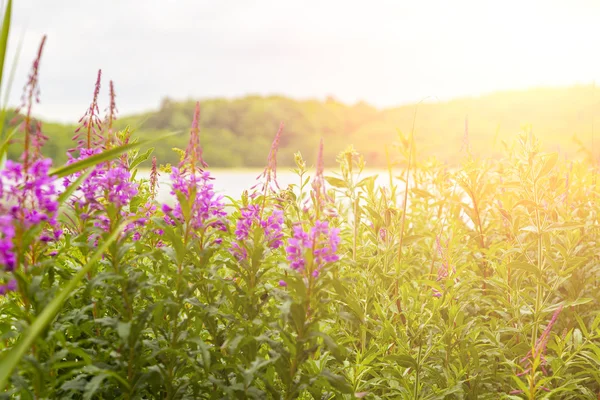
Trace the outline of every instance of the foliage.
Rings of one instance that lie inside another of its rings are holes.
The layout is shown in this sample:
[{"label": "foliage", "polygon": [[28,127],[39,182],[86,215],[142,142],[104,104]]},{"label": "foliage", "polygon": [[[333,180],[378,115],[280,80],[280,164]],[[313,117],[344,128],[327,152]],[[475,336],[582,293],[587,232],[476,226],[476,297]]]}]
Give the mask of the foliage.
[{"label": "foliage", "polygon": [[21,163],[8,162],[0,174],[0,380],[1,397],[81,399],[187,398],[370,399],[596,399],[600,390],[600,295],[598,291],[598,168],[593,158],[579,161],[564,160],[555,153],[545,153],[531,131],[522,132],[514,143],[506,145],[503,159],[473,157],[467,134],[460,166],[452,169],[432,158],[418,157],[413,130],[409,136],[398,134],[398,144],[387,148],[389,184],[381,187],[365,171],[366,159],[350,145],[337,155],[338,171],[325,177],[323,140],[316,155],[316,171],[311,178],[301,153],[294,155],[298,184],[282,189],[275,183],[278,147],[286,142],[287,127],[278,131],[259,182],[239,199],[227,199],[217,194],[200,145],[200,104],[196,104],[188,146],[170,169],[172,202],[162,205],[155,200],[158,170],[155,158],[150,180],[136,179],[137,167],[150,156],[126,129],[113,131],[97,117],[98,78],[88,121],[73,148],[67,165],[50,170],[50,161],[36,151],[24,151],[20,143],[34,143],[42,134],[21,124],[10,149],[22,148]]},{"label": "foliage", "polygon": [[[415,142],[422,158],[432,156],[456,166],[461,162],[459,153],[467,117],[472,151],[482,157],[502,158],[503,150],[502,140],[509,142],[515,139],[524,124],[532,124],[538,136],[544,138],[544,151],[558,151],[562,157],[577,158],[580,147],[573,139],[581,140],[587,148],[594,145],[594,123],[600,116],[598,103],[600,89],[592,86],[575,87],[494,93],[476,98],[467,98],[435,103],[423,103],[380,110],[365,103],[347,105],[330,98],[326,101],[312,100],[296,100],[279,96],[260,97],[252,96],[235,99],[202,99],[200,122],[205,159],[211,167],[261,167],[271,142],[271,137],[282,120],[286,123],[286,133],[280,144],[281,167],[293,167],[293,153],[300,151],[311,165],[315,160],[315,150],[321,137],[326,137],[325,162],[328,167],[334,167],[337,154],[351,142],[362,153],[369,167],[386,167],[384,145],[396,141],[396,128],[409,133],[413,123],[414,109],[418,108]],[[157,110],[120,118],[113,125],[121,130],[128,126],[132,127],[139,138],[153,138],[167,132],[180,132],[155,150],[155,155],[164,163],[176,164],[178,157],[170,149],[186,147],[189,116],[193,113],[195,100],[175,102],[166,98]],[[52,139],[43,151],[58,164],[66,161],[65,152],[69,147],[74,126],[45,122],[45,131]],[[18,150],[14,148],[10,157],[19,157]]]}]

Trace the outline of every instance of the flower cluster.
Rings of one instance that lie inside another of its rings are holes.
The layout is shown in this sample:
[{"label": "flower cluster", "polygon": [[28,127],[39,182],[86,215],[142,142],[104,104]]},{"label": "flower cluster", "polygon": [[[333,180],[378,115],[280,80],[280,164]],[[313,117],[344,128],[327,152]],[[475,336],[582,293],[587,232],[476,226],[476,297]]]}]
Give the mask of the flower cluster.
[{"label": "flower cluster", "polygon": [[[41,159],[42,155],[41,150],[43,145],[48,138],[42,133],[41,122],[32,117],[32,113],[33,105],[40,102],[39,71],[40,64],[44,46],[46,41],[46,36],[44,35],[40,44],[37,55],[34,61],[21,97],[21,104],[15,111],[16,116],[14,122],[20,118],[19,128],[24,134],[24,150],[21,157],[24,164],[24,169],[29,169],[30,162]],[[24,114],[21,116],[22,110]]]},{"label": "flower cluster", "polygon": [[[529,351],[525,357],[520,360],[520,363],[526,365],[524,370],[516,375],[520,377],[531,373],[532,371],[535,372],[535,364],[539,365],[543,374],[548,376],[548,372],[545,367],[546,362],[545,357],[546,349],[550,336],[552,330],[558,319],[563,307],[562,303],[555,311],[552,316],[551,319],[545,329],[537,340],[532,350]],[[509,393],[512,394],[522,394],[523,390],[514,390]],[[545,387],[540,388],[548,393],[549,389]],[[539,364],[535,362],[539,362]]]},{"label": "flower cluster", "polygon": [[[541,367],[544,374],[548,374],[544,368],[546,348],[549,340],[551,331],[558,319],[558,317],[561,312],[563,308],[562,303],[555,311],[552,316],[551,319],[545,329],[540,336],[536,341],[533,351],[531,349],[528,353],[521,361],[521,363],[528,363],[529,365],[533,364],[532,360],[540,359],[542,363]],[[527,370],[517,375],[520,376],[524,375],[530,372],[531,368],[530,366]]]},{"label": "flower cluster", "polygon": [[[142,206],[138,212],[142,212],[144,216],[140,218],[136,219],[126,227],[126,231],[134,230],[137,226],[142,226],[149,222],[151,217],[155,215],[157,210],[157,205],[153,202],[149,201]],[[139,230],[136,230],[133,235],[132,238],[133,241],[138,241],[141,239],[142,235]],[[164,234],[164,229],[154,229],[154,233],[159,237]],[[161,239],[157,239],[155,246],[157,247],[161,247],[164,245]],[[134,217],[134,214],[130,214],[130,217]]]},{"label": "flower cluster", "polygon": [[208,164],[203,159],[202,155],[203,151],[200,142],[199,132],[200,108],[200,103],[197,101],[195,108],[192,125],[190,132],[190,138],[183,157],[180,163],[179,168],[183,175],[188,171],[188,167],[193,174],[197,170],[202,172],[202,168],[208,167]]},{"label": "flower cluster", "polygon": [[239,260],[244,260],[248,258],[245,242],[249,237],[252,227],[260,227],[264,234],[264,238],[269,248],[274,249],[281,247],[283,244],[283,235],[282,230],[284,219],[282,210],[275,209],[267,219],[261,219],[261,208],[257,205],[251,205],[241,211],[241,216],[237,221],[235,233],[236,241],[232,245],[230,252]]},{"label": "flower cluster", "polygon": [[25,230],[46,221],[53,227],[57,227],[56,214],[58,209],[57,192],[54,180],[49,174],[51,159],[37,160],[25,172],[21,164],[8,160],[4,170],[0,172],[0,197],[2,201],[0,208],[0,213],[10,215],[13,219],[22,223]]},{"label": "flower cluster", "polygon": [[[125,165],[120,162],[106,162],[95,165],[89,174],[80,185],[77,191],[70,201],[71,205],[77,209],[82,220],[92,220],[94,226],[105,232],[110,232],[113,221],[109,218],[108,207],[114,207],[121,218],[130,218],[135,216],[128,209],[131,199],[138,194],[138,184],[131,181],[131,174]],[[68,164],[76,162],[103,152],[98,148],[92,149],[80,148],[78,157],[73,157],[70,153]],[[125,233],[131,232],[146,222],[146,218],[133,219],[125,228]],[[72,184],[74,180],[81,176],[82,172],[78,172],[63,179],[63,186],[66,188]],[[97,246],[98,235],[92,235],[89,242]]]},{"label": "flower cluster", "polygon": [[268,191],[275,192],[280,189],[277,180],[277,154],[284,125],[281,122],[279,128],[273,141],[270,150],[267,160],[267,165],[262,173],[257,177],[258,183],[252,187],[253,192],[251,197],[256,197],[259,193],[259,191],[253,191],[260,186],[260,190],[265,196]]},{"label": "flower cluster", "polygon": [[[88,177],[82,183],[79,188],[82,195],[75,201],[81,206],[90,205],[91,211],[96,210],[100,210],[104,208],[102,200],[112,204],[119,208],[126,206],[129,202],[138,192],[138,185],[130,180],[131,176],[129,170],[122,165],[118,164],[100,163],[95,166]],[[69,164],[86,158],[101,152],[101,149],[81,149],[80,157],[74,158],[70,156]],[[81,173],[76,173],[71,176],[64,178],[63,184],[66,189]]]},{"label": "flower cluster", "polygon": [[173,167],[171,175],[172,189],[171,194],[176,196],[179,194],[188,202],[190,211],[188,220],[185,218],[181,203],[176,204],[174,209],[167,205],[163,205],[163,210],[166,214],[165,219],[167,223],[174,224],[171,216],[182,223],[189,223],[192,230],[200,232],[208,228],[216,228],[220,230],[225,230],[225,224],[222,218],[226,216],[224,209],[223,197],[215,193],[211,182],[212,178],[207,170],[199,173],[182,173],[179,168]]},{"label": "flower cluster", "polygon": [[94,88],[93,100],[89,107],[79,121],[79,127],[75,130],[75,134],[73,140],[77,141],[77,149],[91,149],[103,144],[102,131],[102,124],[99,115],[98,98],[100,90],[102,73],[100,69],[97,75],[97,79]]},{"label": "flower cluster", "polygon": [[[304,273],[307,267],[311,270],[307,271],[315,277],[318,276],[322,267],[328,263],[334,262],[339,259],[337,252],[340,241],[339,232],[339,228],[330,228],[328,221],[321,221],[317,220],[309,232],[304,231],[301,225],[295,225],[293,228],[293,237],[288,240],[288,246],[286,247],[287,259],[290,263],[290,267],[296,271]],[[311,266],[307,261],[311,258],[312,260]]]},{"label": "flower cluster", "polygon": [[9,215],[2,215],[0,218],[0,265],[4,266],[6,270],[12,271],[16,265],[16,256],[13,249],[13,239],[15,235],[15,231],[12,217]]},{"label": "flower cluster", "polygon": [[[54,182],[54,178],[49,175],[51,160],[47,159],[34,161],[25,171],[23,165],[9,160],[6,162],[5,169],[0,172],[0,266],[7,271],[13,271],[17,265],[17,256],[15,248],[15,242],[18,232],[22,233],[36,226],[44,224],[44,229],[37,239],[46,243],[58,239],[62,233],[57,223],[58,195]],[[0,286],[0,295],[10,290],[14,290],[16,283],[12,280],[5,284]]]},{"label": "flower cluster", "polygon": [[[436,247],[441,259],[441,263],[438,269],[437,274],[437,280],[438,282],[446,280],[450,274],[456,273],[455,266],[450,267],[450,263],[448,253],[448,239],[446,242],[445,246],[442,245],[440,239],[440,235],[436,235]],[[433,297],[442,297],[442,293],[440,293],[437,289],[433,289]]]}]

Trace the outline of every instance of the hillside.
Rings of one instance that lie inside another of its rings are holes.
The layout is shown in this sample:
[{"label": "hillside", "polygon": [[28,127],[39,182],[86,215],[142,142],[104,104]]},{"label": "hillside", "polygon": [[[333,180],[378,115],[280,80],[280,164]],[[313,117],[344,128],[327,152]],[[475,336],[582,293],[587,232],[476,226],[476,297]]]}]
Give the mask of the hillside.
[{"label": "hillside", "polygon": [[[330,98],[326,101],[310,100],[301,101],[279,96],[264,97],[250,96],[236,99],[209,99],[201,101],[201,137],[207,162],[213,167],[259,167],[264,165],[270,144],[281,120],[285,125],[280,150],[280,165],[292,165],[294,152],[300,150],[309,162],[313,162],[318,142],[322,136],[325,140],[325,155],[327,163],[334,164],[336,154],[350,143],[362,153],[370,166],[385,166],[384,145],[397,141],[397,130],[410,133],[417,104],[388,109],[377,109],[365,103],[347,105]],[[577,86],[568,88],[549,88],[495,93],[478,97],[420,104],[416,113],[415,134],[417,149],[421,157],[434,156],[451,164],[459,160],[465,129],[465,119],[468,118],[469,143],[473,154],[485,156],[499,154],[502,150],[501,140],[514,137],[527,123],[549,150],[558,151],[568,157],[575,157],[580,146],[572,139],[575,134],[588,148],[592,148],[594,121],[600,121],[600,89],[593,86]],[[128,125],[135,128],[139,137],[151,137],[171,131],[182,132],[156,148],[155,152],[161,163],[176,162],[178,156],[170,149],[185,146],[195,101],[175,102],[165,98],[160,109],[137,115],[124,116],[118,120],[118,127],[123,128]],[[71,146],[72,126],[45,123],[45,132],[52,138],[46,149],[47,154],[60,162],[65,160],[64,152]]]}]

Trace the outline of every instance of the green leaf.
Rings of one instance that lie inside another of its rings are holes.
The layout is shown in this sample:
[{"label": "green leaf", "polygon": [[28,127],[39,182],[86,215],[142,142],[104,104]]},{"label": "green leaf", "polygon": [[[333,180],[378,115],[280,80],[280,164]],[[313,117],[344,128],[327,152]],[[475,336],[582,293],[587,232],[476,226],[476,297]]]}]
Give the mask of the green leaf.
[{"label": "green leaf", "polygon": [[345,394],[350,394],[354,392],[352,387],[345,377],[333,373],[326,369],[321,373],[331,385],[334,388]]},{"label": "green leaf", "polygon": [[91,400],[102,384],[102,383],[108,376],[105,374],[100,374],[95,376],[85,385],[84,400]]},{"label": "green leaf", "polygon": [[103,255],[108,248],[118,237],[125,227],[126,221],[118,227],[96,251],[89,260],[87,264],[77,272],[73,278],[59,291],[57,295],[42,311],[25,332],[19,341],[15,344],[13,348],[6,353],[0,362],[0,392],[4,389],[13,371],[28,350],[60,311],[64,302],[74,291],[78,285],[88,272]]},{"label": "green leaf", "polygon": [[76,162],[56,169],[51,172],[51,176],[62,177],[78,172],[87,168],[112,159],[125,152],[153,142],[159,141],[176,134],[175,132],[154,139],[141,141],[127,144],[107,150],[99,154],[94,155]]},{"label": "green leaf", "polygon": [[154,148],[149,148],[147,151],[141,154],[137,155],[137,156],[130,164],[130,170],[134,169],[140,164],[148,159],[154,150]]},{"label": "green leaf", "polygon": [[125,342],[127,342],[131,332],[131,328],[132,326],[131,321],[125,322],[120,321],[117,325],[117,332],[120,338]]},{"label": "green leaf", "polygon": [[[5,139],[4,139],[0,145],[0,160],[4,160],[5,155],[7,154],[10,143],[10,142],[18,130],[18,126],[11,131],[11,132],[7,134]],[[0,134],[2,131],[3,125],[3,121],[0,121]]]},{"label": "green leaf", "polygon": [[296,303],[292,303],[290,307],[290,312],[294,325],[296,332],[303,332],[304,328],[306,313],[304,309],[301,305]]},{"label": "green leaf", "polygon": [[[6,8],[4,11],[4,18],[2,24],[2,29],[0,35],[0,87],[1,89],[2,82],[5,59],[10,29],[12,13],[12,0],[8,0]],[[0,126],[0,131],[4,128]]]},{"label": "green leaf", "polygon": [[543,177],[549,173],[553,169],[556,164],[558,160],[558,153],[555,152],[550,154],[545,157],[544,163],[541,168],[536,177],[536,181],[537,180]]},{"label": "green leaf", "polygon": [[413,188],[411,191],[420,197],[425,198],[433,198],[436,197],[432,195],[432,194],[425,190],[417,188]]},{"label": "green leaf", "polygon": [[92,169],[84,172],[73,182],[59,195],[58,200],[59,205],[63,205],[67,199],[69,199],[74,192],[80,187],[83,182],[91,173]]},{"label": "green leaf", "polygon": [[523,199],[521,200],[520,200],[514,204],[513,208],[518,206],[521,205],[528,207],[537,208],[538,206],[535,202],[527,199]]},{"label": "green leaf", "polygon": [[549,225],[546,229],[546,231],[552,231],[569,230],[581,228],[585,226],[583,223],[569,222],[564,222],[566,223],[558,224],[553,224]]},{"label": "green leaf", "polygon": [[343,362],[344,350],[346,349],[343,347],[339,347],[332,337],[323,332],[317,331],[312,333],[308,336],[313,337],[318,337],[322,338],[324,343],[326,347],[338,361]]},{"label": "green leaf", "polygon": [[402,367],[407,368],[411,368],[415,369],[419,366],[418,365],[416,361],[412,356],[408,355],[390,355],[384,358],[387,360],[385,361],[395,363]]},{"label": "green leaf", "polygon": [[520,231],[526,232],[539,233],[537,227],[533,225],[529,225],[520,229]]},{"label": "green leaf", "polygon": [[536,266],[526,262],[516,261],[515,261],[508,264],[507,267],[513,270],[520,270],[531,273],[532,274],[537,276],[541,275],[539,270]]},{"label": "green leaf", "polygon": [[331,186],[339,188],[347,188],[347,185],[345,181],[341,179],[333,177],[327,176],[325,176],[325,179]]},{"label": "green leaf", "polygon": [[378,176],[379,175],[372,175],[361,180],[356,186],[359,187],[368,187],[374,184]]},{"label": "green leaf", "polygon": [[63,166],[56,169],[51,172],[50,175],[58,177],[64,177],[75,173],[109,160],[111,160],[117,156],[129,150],[139,147],[142,143],[133,143],[127,144],[107,150],[99,154],[94,155],[74,163]]}]

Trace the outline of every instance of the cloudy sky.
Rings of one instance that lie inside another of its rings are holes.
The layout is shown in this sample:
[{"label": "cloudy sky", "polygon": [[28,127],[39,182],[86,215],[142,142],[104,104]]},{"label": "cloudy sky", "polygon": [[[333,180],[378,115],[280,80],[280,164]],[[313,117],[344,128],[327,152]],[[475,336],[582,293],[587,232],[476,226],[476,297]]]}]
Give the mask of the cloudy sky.
[{"label": "cloudy sky", "polygon": [[18,103],[20,91],[42,35],[49,35],[41,66],[42,103],[37,107],[37,114],[55,121],[74,121],[84,112],[91,99],[96,72],[101,67],[105,79],[114,79],[121,114],[156,108],[164,96],[177,99],[254,94],[282,94],[298,98],[323,98],[329,94],[350,104],[362,100],[383,107],[418,101],[429,96],[441,100],[459,96],[474,95],[497,90],[538,86],[559,86],[600,81],[600,2],[595,0],[507,0],[503,1],[471,0],[365,1],[337,0],[16,0],[12,38],[12,52],[22,36],[23,44],[11,102]]}]

